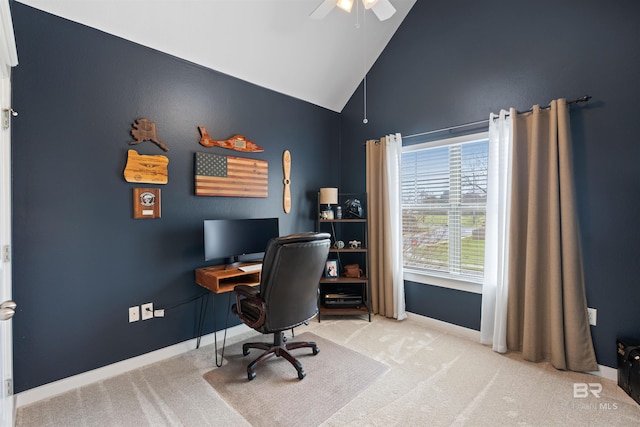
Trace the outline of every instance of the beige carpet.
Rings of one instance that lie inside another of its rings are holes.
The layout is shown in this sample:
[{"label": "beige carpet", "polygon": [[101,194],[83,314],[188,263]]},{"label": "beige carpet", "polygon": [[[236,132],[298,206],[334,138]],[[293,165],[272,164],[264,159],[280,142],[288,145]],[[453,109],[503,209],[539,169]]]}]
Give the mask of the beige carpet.
[{"label": "beige carpet", "polygon": [[[640,406],[622,391],[614,381],[591,375],[557,371],[548,364],[524,362],[517,354],[501,355],[471,339],[460,337],[433,327],[418,316],[399,322],[374,315],[371,323],[359,318],[330,318],[296,329],[296,336],[310,332],[384,364],[390,369],[319,425],[324,427],[399,426],[562,426],[640,426]],[[47,426],[150,426],[154,427],[251,426],[251,422],[228,402],[202,377],[216,366],[213,344],[173,358],[146,366],[18,409],[16,427]],[[302,358],[308,375],[301,383],[292,371],[291,376],[280,380],[293,387],[304,384],[316,376],[308,362],[328,360],[324,347],[318,355]],[[298,407],[313,408],[324,405],[319,388],[311,398],[294,398],[283,412],[290,413]],[[604,388],[598,397],[574,397],[575,383],[598,383]],[[258,368],[255,381],[266,380],[264,365]],[[247,339],[247,334],[227,342],[227,350],[236,342]],[[254,396],[250,388],[261,383],[246,383],[249,398]],[[275,420],[265,420],[276,426]]]},{"label": "beige carpet", "polygon": [[[203,376],[215,389],[223,399],[243,416],[254,426],[316,426],[320,424],[353,399],[379,377],[388,371],[389,367],[362,354],[307,332],[295,337],[295,341],[315,341],[320,349],[320,353],[314,356],[309,348],[293,350],[292,354],[301,362],[307,375],[303,380],[299,380],[295,368],[282,357],[273,357],[257,366],[255,371],[257,375],[251,382],[247,378],[246,365],[262,354],[262,350],[252,349],[249,355],[243,356],[240,342],[228,348],[225,353],[225,363],[222,367],[209,372]],[[273,336],[253,337],[247,341],[268,342]],[[322,404],[308,404],[314,402]]]}]

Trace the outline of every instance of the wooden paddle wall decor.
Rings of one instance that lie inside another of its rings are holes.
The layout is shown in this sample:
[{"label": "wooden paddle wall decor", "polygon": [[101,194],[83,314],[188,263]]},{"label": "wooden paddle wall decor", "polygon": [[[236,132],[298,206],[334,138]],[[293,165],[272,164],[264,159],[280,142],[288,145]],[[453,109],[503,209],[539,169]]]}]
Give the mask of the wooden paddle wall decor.
[{"label": "wooden paddle wall decor", "polygon": [[291,193],[290,186],[291,182],[290,178],[291,162],[291,156],[289,150],[285,150],[283,154],[283,175],[284,177],[283,182],[284,186],[283,195],[283,208],[285,213],[289,213],[291,209]]},{"label": "wooden paddle wall decor", "polygon": [[262,160],[197,152],[195,152],[195,195],[200,196],[254,197],[261,198],[268,198],[268,161]]}]

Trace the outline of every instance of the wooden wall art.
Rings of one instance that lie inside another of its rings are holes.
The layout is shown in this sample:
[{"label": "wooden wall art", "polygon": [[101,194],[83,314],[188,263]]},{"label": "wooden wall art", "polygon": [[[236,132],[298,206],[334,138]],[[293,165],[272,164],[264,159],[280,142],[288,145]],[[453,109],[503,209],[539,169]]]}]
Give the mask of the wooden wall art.
[{"label": "wooden wall art", "polygon": [[157,188],[133,188],[133,215],[134,219],[155,218],[161,218],[161,190]]},{"label": "wooden wall art", "polygon": [[170,151],[167,145],[158,139],[157,135],[156,124],[152,121],[146,118],[140,118],[132,124],[133,129],[131,130],[131,134],[136,141],[130,142],[130,145],[135,145],[140,143],[144,141],[150,141],[158,145],[161,149],[165,151]]},{"label": "wooden wall art", "polygon": [[226,140],[213,140],[207,132],[206,128],[202,126],[198,126],[201,135],[200,144],[206,147],[210,147],[217,146],[237,151],[248,152],[262,152],[265,150],[254,143],[255,142],[250,141],[245,137],[241,135],[235,135]]},{"label": "wooden wall art", "polygon": [[291,209],[290,175],[291,163],[291,156],[289,150],[285,150],[283,154],[283,175],[284,177],[283,182],[284,186],[283,199],[283,207],[285,213],[289,213]]},{"label": "wooden wall art", "polygon": [[261,198],[268,198],[268,161],[196,152],[195,157],[195,195],[200,196],[256,197]]},{"label": "wooden wall art", "polygon": [[168,157],[161,155],[141,155],[135,150],[129,148],[128,153],[127,161],[124,172],[124,177],[127,182],[162,184],[168,183]]}]

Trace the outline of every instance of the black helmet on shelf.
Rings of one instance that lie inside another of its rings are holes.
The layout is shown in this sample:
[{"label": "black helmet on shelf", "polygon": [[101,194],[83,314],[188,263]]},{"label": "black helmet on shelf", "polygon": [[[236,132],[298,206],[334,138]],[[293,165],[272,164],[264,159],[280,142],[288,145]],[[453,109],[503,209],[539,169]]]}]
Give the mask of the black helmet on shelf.
[{"label": "black helmet on shelf", "polygon": [[356,199],[348,199],[344,204],[344,214],[345,218],[363,218],[363,213],[362,206],[360,200]]}]

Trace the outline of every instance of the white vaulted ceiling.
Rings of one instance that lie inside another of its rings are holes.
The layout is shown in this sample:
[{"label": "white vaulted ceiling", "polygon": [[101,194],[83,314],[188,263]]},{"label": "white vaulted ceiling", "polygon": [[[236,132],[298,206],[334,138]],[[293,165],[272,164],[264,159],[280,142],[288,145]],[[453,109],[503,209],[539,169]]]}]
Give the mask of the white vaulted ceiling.
[{"label": "white vaulted ceiling", "polygon": [[417,0],[390,0],[397,11],[390,19],[380,22],[370,9],[365,11],[361,4],[355,4],[350,15],[335,7],[323,20],[313,20],[308,17],[323,0],[15,0],[21,3],[103,31],[252,83],[335,111],[340,112]]}]

